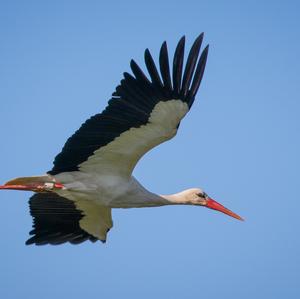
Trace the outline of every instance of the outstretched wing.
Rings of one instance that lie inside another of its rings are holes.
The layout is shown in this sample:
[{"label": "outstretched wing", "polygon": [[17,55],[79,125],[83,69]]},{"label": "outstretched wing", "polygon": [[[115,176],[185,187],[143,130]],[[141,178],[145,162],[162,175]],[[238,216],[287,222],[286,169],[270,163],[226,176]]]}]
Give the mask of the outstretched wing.
[{"label": "outstretched wing", "polygon": [[52,192],[45,193],[36,193],[29,199],[30,212],[33,218],[33,229],[30,233],[30,235],[34,235],[25,243],[28,245],[32,244],[41,245],[49,244],[56,245],[68,242],[74,244],[78,244],[88,240],[95,242],[98,240],[105,242],[107,233],[112,226],[111,209],[97,204],[91,201],[82,200],[72,201],[66,198],[60,196]]},{"label": "outstretched wing", "polygon": [[159,144],[173,137],[176,133],[181,120],[192,106],[203,76],[208,52],[208,45],[203,51],[199,59],[199,53],[203,38],[203,32],[195,41],[189,53],[183,73],[185,37],[181,38],[176,48],[173,61],[172,79],[170,71],[167,46],[166,41],[162,44],[159,57],[160,74],[148,49],[145,52],[145,61],[151,80],[149,80],[133,59],[130,64],[134,76],[124,72],[124,78],[116,89],[105,110],[87,120],[75,134],[68,139],[61,153],[56,156],[53,169],[49,173],[53,175],[63,172],[80,171],[96,173],[112,173],[125,176],[130,176],[138,160],[149,150]]}]

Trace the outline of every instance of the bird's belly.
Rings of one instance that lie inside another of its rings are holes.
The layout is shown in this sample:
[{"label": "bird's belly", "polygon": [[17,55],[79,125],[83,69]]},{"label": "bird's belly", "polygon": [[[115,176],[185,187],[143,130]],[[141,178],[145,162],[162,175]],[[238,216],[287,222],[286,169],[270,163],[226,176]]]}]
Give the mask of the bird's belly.
[{"label": "bird's belly", "polygon": [[72,200],[92,200],[99,203],[99,204],[112,207],[112,205],[115,206],[124,201],[130,191],[130,181],[123,178],[111,175],[101,175],[103,176],[96,175],[86,174],[79,171],[78,172],[66,173],[62,173],[55,176],[55,179],[63,184],[65,188],[57,191],[58,194],[64,197],[68,198]]}]

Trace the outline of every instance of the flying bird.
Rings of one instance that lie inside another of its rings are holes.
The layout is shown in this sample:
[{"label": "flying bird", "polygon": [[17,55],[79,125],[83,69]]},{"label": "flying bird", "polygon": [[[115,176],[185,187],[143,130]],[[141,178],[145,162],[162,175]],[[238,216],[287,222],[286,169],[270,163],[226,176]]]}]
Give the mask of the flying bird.
[{"label": "flying bird", "polygon": [[12,179],[3,185],[0,189],[24,190],[36,192],[29,200],[30,212],[33,218],[33,228],[30,233],[31,237],[26,241],[27,245],[61,244],[67,242],[78,244],[88,240],[95,243],[98,239],[105,243],[108,231],[113,227],[111,208],[126,208],[151,207],[169,205],[192,205],[205,207],[222,212],[242,221],[242,218],[215,201],[199,188],[188,189],[175,194],[159,195],[148,190],[137,181],[132,174],[137,163],[144,154],[154,147],[174,137],[182,120],[193,104],[205,70],[209,46],[207,45],[199,56],[203,36],[203,32],[195,40],[184,63],[185,36],[180,39],[175,50],[170,70],[167,43],[163,42],[159,55],[159,70],[156,65],[149,50],[145,50],[144,59],[149,76],[146,75],[134,60],[129,63],[133,74],[125,73],[103,112],[90,117],[67,141],[62,150],[54,159],[53,168],[44,175]]}]

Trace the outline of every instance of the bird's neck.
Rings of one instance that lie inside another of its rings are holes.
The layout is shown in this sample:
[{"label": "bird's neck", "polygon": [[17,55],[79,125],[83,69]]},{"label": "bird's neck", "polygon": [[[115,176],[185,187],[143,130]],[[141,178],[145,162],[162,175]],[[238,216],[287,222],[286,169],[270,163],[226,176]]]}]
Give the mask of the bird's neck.
[{"label": "bird's neck", "polygon": [[[159,195],[154,193],[148,192],[147,193],[143,193],[142,195],[135,196],[134,200],[130,202],[130,206],[127,207],[155,207],[169,205],[186,205],[191,204],[185,195],[181,193],[172,194],[168,195]],[[122,199],[122,205],[126,204],[125,203],[123,197]]]},{"label": "bird's neck", "polygon": [[180,192],[178,193],[167,195],[160,195],[160,196],[164,201],[166,204],[173,205],[186,205],[191,204],[188,199],[185,193],[184,192]]}]

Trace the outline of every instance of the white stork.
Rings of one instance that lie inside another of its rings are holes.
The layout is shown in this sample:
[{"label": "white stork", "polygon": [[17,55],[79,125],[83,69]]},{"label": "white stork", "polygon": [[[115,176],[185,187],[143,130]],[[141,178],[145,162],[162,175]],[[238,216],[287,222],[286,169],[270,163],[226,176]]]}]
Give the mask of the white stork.
[{"label": "white stork", "polygon": [[151,207],[167,205],[190,205],[201,206],[216,210],[240,220],[243,219],[209,197],[203,190],[196,188],[169,195],[158,195],[145,189],[132,175],[133,169],[142,156],[151,149],[175,136],[180,122],[192,106],[204,73],[208,52],[208,45],[198,57],[203,38],[203,33],[197,37],[192,46],[183,71],[185,39],[184,35],[179,41],[174,54],[172,70],[172,76],[170,72],[167,46],[166,41],[162,44],[159,57],[159,72],[148,49],[145,52],[145,63],[151,79],[147,77],[133,59],[130,63],[133,76],[126,72],[104,111],[91,117],[68,139],[61,152],[56,156],[52,170],[41,176],[23,177],[11,180],[4,185],[0,189],[27,190],[36,192],[29,200],[30,212],[33,218],[33,229],[30,233],[31,237],[26,243],[40,245],[69,243],[76,244],[89,240],[93,242],[99,240],[106,242],[107,233],[113,226],[111,208],[124,208]]}]

